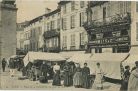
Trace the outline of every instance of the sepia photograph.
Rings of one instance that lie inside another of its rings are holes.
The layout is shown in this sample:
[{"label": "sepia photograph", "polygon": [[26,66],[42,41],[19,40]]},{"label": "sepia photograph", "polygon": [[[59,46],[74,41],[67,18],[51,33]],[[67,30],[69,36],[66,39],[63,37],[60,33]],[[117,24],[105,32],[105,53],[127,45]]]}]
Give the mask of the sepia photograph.
[{"label": "sepia photograph", "polygon": [[33,0],[0,0],[0,90],[55,90],[88,91],[138,91],[138,1],[120,1],[114,0],[115,1],[106,0],[108,1],[98,0]]}]

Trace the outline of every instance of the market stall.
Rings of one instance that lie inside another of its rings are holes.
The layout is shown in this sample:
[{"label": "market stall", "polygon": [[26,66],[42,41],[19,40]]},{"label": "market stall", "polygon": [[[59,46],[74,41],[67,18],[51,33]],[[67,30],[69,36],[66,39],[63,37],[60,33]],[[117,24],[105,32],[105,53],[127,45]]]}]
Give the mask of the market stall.
[{"label": "market stall", "polygon": [[[27,73],[26,73],[28,78],[31,80],[33,80],[36,78],[37,77],[39,78],[41,75],[41,66],[44,60],[45,61],[47,65],[48,75],[49,73],[48,79],[52,79],[50,78],[53,77],[53,70],[52,68],[55,62],[58,62],[61,68],[63,67],[61,66],[65,63],[66,59],[61,56],[60,54],[56,53],[52,53],[38,52],[28,52],[26,56],[25,56],[23,60],[24,62],[25,68]],[[34,79],[34,75],[33,77],[34,74],[38,76],[36,76],[35,77]]]},{"label": "market stall", "polygon": [[67,51],[65,52],[60,52],[61,56],[65,58],[66,59],[68,59],[77,54],[84,54],[86,52],[84,51],[75,51],[71,52],[73,51],[69,52],[71,51]]},{"label": "market stall", "polygon": [[130,54],[130,55],[123,63],[122,61],[123,67],[124,67],[128,65],[129,65],[131,69],[135,66],[135,61],[138,61],[138,54]]},{"label": "market stall", "polygon": [[94,54],[88,61],[87,59],[87,62],[90,68],[91,72],[91,74],[95,73],[96,66],[96,62],[97,63],[99,62],[101,65],[101,67],[104,73],[105,73],[105,77],[116,79],[121,79],[121,69],[120,65],[121,67],[121,62],[125,60],[128,56],[130,54],[126,53],[98,53]]},{"label": "market stall", "polygon": [[92,54],[89,53],[85,54],[79,53],[81,54],[78,53],[72,56],[72,57],[67,60],[67,62],[71,62],[71,61],[75,63],[80,63],[80,64],[82,68],[83,64],[87,61],[85,60],[89,60],[92,55]]},{"label": "market stall", "polygon": [[123,62],[122,61],[123,67],[124,67],[128,65],[129,65],[131,69],[135,66],[135,62],[138,61],[138,47],[131,47],[130,52],[129,51],[130,56]]},{"label": "market stall", "polygon": [[58,62],[67,60],[60,55],[61,54],[56,53],[52,53],[38,52],[28,52],[26,56],[25,56],[23,60],[24,62],[25,67],[29,62],[34,62],[36,60],[41,60],[47,61]]}]

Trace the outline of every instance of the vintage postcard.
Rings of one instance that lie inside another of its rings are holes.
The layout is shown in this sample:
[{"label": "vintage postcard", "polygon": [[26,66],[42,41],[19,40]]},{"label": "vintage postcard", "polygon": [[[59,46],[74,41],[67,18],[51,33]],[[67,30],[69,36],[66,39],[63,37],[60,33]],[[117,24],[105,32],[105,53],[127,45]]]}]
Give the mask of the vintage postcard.
[{"label": "vintage postcard", "polygon": [[60,0],[0,0],[0,69],[0,89],[3,90],[72,90],[109,91],[138,91],[138,1],[103,1],[97,0],[88,1]]}]

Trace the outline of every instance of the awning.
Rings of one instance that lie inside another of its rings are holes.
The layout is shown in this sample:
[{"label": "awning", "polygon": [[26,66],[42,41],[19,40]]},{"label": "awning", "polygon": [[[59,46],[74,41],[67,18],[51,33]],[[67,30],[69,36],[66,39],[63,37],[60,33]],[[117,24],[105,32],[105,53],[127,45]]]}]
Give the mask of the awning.
[{"label": "awning", "polygon": [[82,53],[78,54],[80,53],[74,55],[66,61],[70,62],[72,62],[70,61],[77,63],[79,63],[82,67],[84,63],[88,60],[89,60],[92,55],[93,54],[88,53],[90,54],[80,54]]},{"label": "awning", "polygon": [[63,61],[67,60],[60,55],[61,54],[56,53],[52,53],[38,52],[28,52],[26,56],[25,56],[23,60],[25,65],[25,66],[30,62],[34,62],[36,60],[40,60],[53,61],[57,61],[55,62],[59,61]]},{"label": "awning", "polygon": [[138,54],[130,54],[130,56],[122,63],[124,68],[125,66],[129,65],[131,69],[132,68],[135,66],[135,61],[138,61]]},{"label": "awning", "polygon": [[87,62],[89,67],[90,67],[91,71],[91,73],[95,73],[96,65],[96,64],[98,61],[101,65],[101,67],[104,72],[106,77],[117,79],[121,79],[121,74],[120,63],[126,59],[128,57],[129,53],[97,53],[93,55]]},{"label": "awning", "polygon": [[131,47],[130,51],[128,52],[131,54],[138,54],[138,46],[133,47],[135,46]]},{"label": "awning", "polygon": [[78,54],[84,54],[86,52],[84,51],[70,51],[72,52],[68,51],[70,52],[67,51],[65,52],[60,52],[60,53],[64,58],[68,59],[72,57],[73,55]]}]

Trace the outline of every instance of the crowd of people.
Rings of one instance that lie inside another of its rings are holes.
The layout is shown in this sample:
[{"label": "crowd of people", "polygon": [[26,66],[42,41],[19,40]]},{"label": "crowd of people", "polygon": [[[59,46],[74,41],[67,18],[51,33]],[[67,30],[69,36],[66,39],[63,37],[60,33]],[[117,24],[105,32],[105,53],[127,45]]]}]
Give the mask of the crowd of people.
[{"label": "crowd of people", "polygon": [[[84,88],[88,89],[93,88],[102,90],[103,88],[103,78],[105,74],[104,73],[100,65],[102,64],[98,63],[97,62],[96,67],[95,73],[94,75],[90,74],[90,69],[87,65],[87,63],[84,63],[84,66],[81,68],[79,63],[69,62],[65,62],[63,66],[62,67],[57,63],[54,65],[49,66],[47,62],[45,61],[44,60],[41,64],[37,64],[41,67],[39,67],[33,63],[27,65],[29,65],[29,66],[21,68],[23,77],[24,76],[26,76],[30,79],[34,81],[38,80],[42,83],[48,83],[48,80],[51,79],[53,80],[52,85],[55,86],[59,86],[63,85],[66,87],[73,86],[76,88]],[[123,74],[120,91],[138,91],[138,61],[135,62],[135,68],[134,66],[130,72],[130,66],[125,66],[125,70]],[[16,65],[15,60],[14,58],[10,58],[8,66],[10,70],[10,76],[13,77],[14,77],[16,68],[17,68]],[[7,62],[4,57],[2,61],[2,67],[4,73]],[[61,84],[61,82],[63,79],[63,84]]]}]

